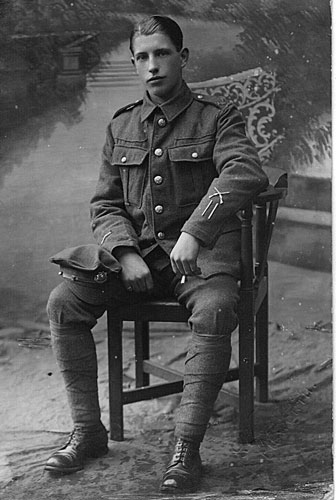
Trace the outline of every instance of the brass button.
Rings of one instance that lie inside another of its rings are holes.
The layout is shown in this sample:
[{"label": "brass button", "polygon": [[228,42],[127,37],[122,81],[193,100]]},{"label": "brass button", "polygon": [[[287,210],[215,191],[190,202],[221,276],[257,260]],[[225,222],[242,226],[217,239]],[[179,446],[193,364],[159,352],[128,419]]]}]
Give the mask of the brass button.
[{"label": "brass button", "polygon": [[163,239],[165,238],[165,233],[163,232],[158,232],[157,235],[158,239],[162,240]]},{"label": "brass button", "polygon": [[163,155],[163,150],[161,148],[157,148],[156,150],[155,148],[154,155],[160,157]]},{"label": "brass button", "polygon": [[154,183],[158,185],[162,184],[163,180],[163,177],[158,175],[154,177]]},{"label": "brass button", "polygon": [[203,99],[204,97],[204,96],[200,94],[197,96],[199,99]]},{"label": "brass button", "polygon": [[127,159],[124,155],[121,159],[121,162],[124,163],[128,160]]},{"label": "brass button", "polygon": [[157,123],[159,123],[157,124],[161,127],[165,127],[167,122],[166,121],[164,118],[160,118]]},{"label": "brass button", "polygon": [[157,214],[159,214],[163,213],[163,209],[164,210],[162,205],[156,205],[154,209]]},{"label": "brass button", "polygon": [[192,157],[196,159],[197,157],[198,159],[198,153],[197,152],[193,152],[192,155]]}]

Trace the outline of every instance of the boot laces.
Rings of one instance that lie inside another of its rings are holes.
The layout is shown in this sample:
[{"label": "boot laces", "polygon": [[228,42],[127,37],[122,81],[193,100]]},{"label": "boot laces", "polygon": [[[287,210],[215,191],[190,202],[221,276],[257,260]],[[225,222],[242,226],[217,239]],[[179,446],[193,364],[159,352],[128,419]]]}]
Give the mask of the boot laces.
[{"label": "boot laces", "polygon": [[83,442],[80,435],[80,431],[79,430],[75,428],[71,433],[65,445],[61,451],[72,457],[75,457],[83,446]]},{"label": "boot laces", "polygon": [[65,446],[66,447],[72,445],[70,446],[76,447],[78,446],[80,442],[78,430],[76,429],[74,429],[71,433]]},{"label": "boot laces", "polygon": [[176,444],[176,448],[174,457],[174,461],[184,463],[188,450],[190,446],[190,443],[187,442],[182,440],[179,440]]}]

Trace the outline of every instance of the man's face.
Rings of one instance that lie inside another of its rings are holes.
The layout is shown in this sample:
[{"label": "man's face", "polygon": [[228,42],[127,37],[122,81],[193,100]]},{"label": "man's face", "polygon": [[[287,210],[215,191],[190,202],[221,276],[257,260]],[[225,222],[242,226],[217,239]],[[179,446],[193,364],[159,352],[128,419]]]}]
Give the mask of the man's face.
[{"label": "man's face", "polygon": [[183,49],[179,53],[171,40],[166,34],[156,33],[151,35],[138,35],[133,41],[133,52],[134,56],[132,60],[141,81],[154,103],[162,103],[173,97],[180,87],[182,80],[182,68],[186,65],[188,58],[188,49]]}]

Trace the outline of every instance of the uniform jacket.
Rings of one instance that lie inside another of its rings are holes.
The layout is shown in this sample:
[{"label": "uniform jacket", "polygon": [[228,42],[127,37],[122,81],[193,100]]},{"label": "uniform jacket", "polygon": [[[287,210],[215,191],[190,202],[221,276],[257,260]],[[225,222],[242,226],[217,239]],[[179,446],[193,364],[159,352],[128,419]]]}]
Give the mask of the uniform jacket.
[{"label": "uniform jacket", "polygon": [[182,231],[192,234],[200,241],[201,245],[198,261],[204,277],[225,271],[238,277],[240,264],[240,222],[237,212],[258,193],[267,188],[268,180],[260,165],[257,152],[245,134],[245,123],[241,115],[232,104],[219,103],[216,99],[194,94],[185,83],[177,96],[161,105],[156,105],[147,97],[117,111],[107,129],[106,141],[103,150],[101,170],[95,194],[91,201],[91,213],[93,234],[99,244],[111,253],[118,246],[132,246],[143,256],[158,245],[169,255]]}]

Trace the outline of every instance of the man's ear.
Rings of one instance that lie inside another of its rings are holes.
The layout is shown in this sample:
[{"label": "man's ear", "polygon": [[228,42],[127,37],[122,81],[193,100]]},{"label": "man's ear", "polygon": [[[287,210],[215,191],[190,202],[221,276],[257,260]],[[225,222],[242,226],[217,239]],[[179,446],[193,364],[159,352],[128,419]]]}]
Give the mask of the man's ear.
[{"label": "man's ear", "polygon": [[134,68],[136,73],[138,74],[138,71],[135,63],[135,59],[132,55],[131,60],[131,62]]},{"label": "man's ear", "polygon": [[181,66],[182,68],[185,67],[188,61],[189,57],[189,49],[187,48],[183,48],[180,53],[181,61]]}]

